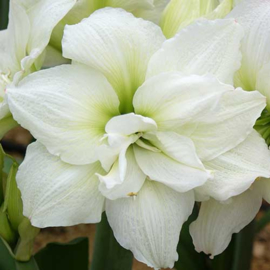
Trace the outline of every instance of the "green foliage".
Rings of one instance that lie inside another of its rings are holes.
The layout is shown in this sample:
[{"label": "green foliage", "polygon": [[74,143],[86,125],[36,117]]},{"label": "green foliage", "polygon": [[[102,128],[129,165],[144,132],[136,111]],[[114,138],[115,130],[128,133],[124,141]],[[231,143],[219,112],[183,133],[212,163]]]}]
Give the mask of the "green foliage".
[{"label": "green foliage", "polygon": [[93,259],[92,264],[90,270],[127,270],[132,269],[133,257],[132,253],[128,250],[124,249],[116,240],[114,237],[113,232],[107,220],[105,212],[102,217],[102,221],[97,225],[97,229],[95,237],[95,241]]},{"label": "green foliage", "polygon": [[45,248],[35,255],[35,259],[38,265],[40,270],[88,270],[88,238],[78,238],[67,244],[52,243],[47,245]]},{"label": "green foliage", "polygon": [[7,28],[8,20],[9,4],[9,0],[1,0],[0,3],[0,30],[5,29]]},{"label": "green foliage", "polygon": [[174,267],[178,270],[205,270],[209,269],[207,266],[207,260],[208,260],[207,256],[201,253],[196,252],[193,244],[192,239],[189,233],[189,225],[197,218],[199,209],[197,205],[195,204],[193,211],[187,222],[185,222],[182,228],[181,232],[180,239],[177,249],[179,256],[179,260],[176,262]]}]

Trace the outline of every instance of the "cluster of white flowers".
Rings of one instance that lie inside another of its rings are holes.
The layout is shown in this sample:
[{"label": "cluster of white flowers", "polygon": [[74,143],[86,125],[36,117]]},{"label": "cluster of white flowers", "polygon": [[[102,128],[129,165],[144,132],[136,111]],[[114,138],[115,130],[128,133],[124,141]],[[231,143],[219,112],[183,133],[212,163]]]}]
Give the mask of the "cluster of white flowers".
[{"label": "cluster of white flowers", "polygon": [[[37,141],[29,146],[25,159],[18,171],[17,182],[22,194],[24,213],[35,227],[60,226],[99,222],[104,210],[118,243],[133,252],[135,258],[154,268],[172,267],[178,258],[176,250],[182,225],[188,218],[196,201],[201,203],[198,219],[190,225],[190,230],[196,250],[214,256],[223,252],[229,243],[233,233],[238,232],[254,218],[259,209],[263,199],[270,201],[270,153],[264,139],[253,127],[265,108],[270,109],[270,51],[270,0],[219,1],[215,0],[105,0],[11,0],[8,30],[0,32],[0,136],[18,123],[30,131]],[[56,66],[39,71],[43,67]]]}]

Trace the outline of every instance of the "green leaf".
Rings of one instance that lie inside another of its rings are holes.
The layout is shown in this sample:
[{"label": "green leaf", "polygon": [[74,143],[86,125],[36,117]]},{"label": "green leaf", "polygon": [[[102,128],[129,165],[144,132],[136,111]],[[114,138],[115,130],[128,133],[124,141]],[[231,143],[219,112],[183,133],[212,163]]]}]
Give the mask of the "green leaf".
[{"label": "green leaf", "polygon": [[1,238],[0,239],[0,269],[3,270],[39,270],[39,269],[33,257],[31,259],[29,262],[21,263],[23,262],[17,262],[14,258],[7,246]]},{"label": "green leaf", "polygon": [[201,253],[197,253],[195,250],[192,239],[189,232],[189,227],[192,222],[197,218],[199,209],[197,205],[195,204],[193,211],[187,222],[185,222],[182,228],[180,238],[177,249],[177,251],[179,255],[179,260],[176,262],[174,267],[178,270],[205,270],[209,269],[207,266],[207,260],[208,260],[207,256]]},{"label": "green leaf", "polygon": [[0,204],[1,206],[4,200],[3,183],[4,185],[3,180],[3,176],[4,160],[4,155],[5,157],[4,151],[1,145],[0,143]]},{"label": "green leaf", "polygon": [[38,265],[40,270],[88,270],[88,238],[79,238],[74,240],[67,244],[57,243],[52,243],[48,244],[45,248],[35,255],[35,259]]},{"label": "green leaf", "polygon": [[9,4],[9,0],[1,0],[0,3],[0,30],[5,29],[7,28],[8,20]]},{"label": "green leaf", "polygon": [[127,270],[132,269],[133,257],[131,251],[125,249],[118,243],[114,237],[113,232],[107,220],[105,213],[103,213],[102,220],[97,226],[97,232],[96,230],[94,249],[93,259],[90,270]]},{"label": "green leaf", "polygon": [[215,258],[211,261],[212,263],[212,269],[215,270],[225,270],[232,269],[232,266],[234,258],[235,239],[235,235],[233,235],[232,239],[229,245],[223,253],[219,255],[215,256]]},{"label": "green leaf", "polygon": [[232,270],[250,270],[251,268],[251,262],[253,246],[253,242],[255,234],[255,221],[253,221],[249,224],[241,231],[235,236],[235,240],[234,257]]}]

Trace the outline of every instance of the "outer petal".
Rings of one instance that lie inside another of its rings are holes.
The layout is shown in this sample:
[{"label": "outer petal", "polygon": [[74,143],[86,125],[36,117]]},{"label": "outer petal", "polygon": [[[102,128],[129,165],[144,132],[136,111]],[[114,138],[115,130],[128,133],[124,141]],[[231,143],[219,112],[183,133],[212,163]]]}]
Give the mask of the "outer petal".
[{"label": "outer petal", "polygon": [[47,147],[50,153],[60,156],[62,160],[74,164],[87,164],[97,160],[95,150],[99,143],[100,139],[105,132],[105,126],[108,120],[118,113],[118,108],[119,102],[112,88],[103,75],[87,67],[79,65],[74,66],[70,65],[64,65],[58,67],[34,73],[30,75],[21,82],[18,88],[15,87],[8,89],[8,97],[10,108],[14,117],[20,124],[26,128],[41,142]]},{"label": "outer petal", "polygon": [[170,125],[170,130],[182,125],[198,117],[201,117],[207,113],[217,105],[223,93],[234,90],[232,86],[221,84],[216,78],[208,76],[203,76],[203,77],[195,75],[183,77],[181,73],[175,72],[168,72],[149,79],[138,89],[133,99],[133,103],[136,113],[152,118],[157,122],[159,130],[162,129],[167,129]]},{"label": "outer petal", "polygon": [[131,198],[127,199],[119,199],[114,201],[106,200],[106,211],[108,219],[117,240],[123,247],[132,251],[136,259],[145,263],[151,267],[160,268],[173,267],[174,263],[178,258],[176,248],[179,240],[179,236],[182,225],[187,219],[190,214],[191,214],[194,202],[193,192],[181,194],[161,184],[150,181],[146,181],[143,187],[135,200]]},{"label": "outer petal", "polygon": [[134,12],[133,14],[137,17],[141,17],[142,18],[153,22],[159,25],[160,20],[162,13],[167,5],[170,1],[171,0],[154,0],[154,8],[150,9],[139,9],[139,10]]},{"label": "outer petal", "polygon": [[70,64],[70,60],[63,57],[61,52],[56,49],[53,47],[49,45],[46,48],[44,63],[42,63],[42,68],[44,69],[60,65],[65,64]]},{"label": "outer petal", "polygon": [[223,252],[229,244],[233,233],[237,233],[253,220],[260,208],[262,200],[261,194],[255,189],[253,190],[249,190],[242,194],[226,202],[221,203],[212,199],[202,203],[198,219],[190,225],[190,232],[197,252],[205,252],[213,257]]},{"label": "outer petal", "polygon": [[246,0],[240,4],[235,7],[228,17],[236,19],[244,28],[245,32],[245,36],[242,42],[242,46],[241,50],[243,56],[241,69],[236,73],[235,79],[235,83],[240,86],[246,90],[261,90],[256,88],[257,74],[264,65],[270,61],[270,45],[269,47],[270,39],[270,4],[268,0]]},{"label": "outer petal", "polygon": [[[126,153],[126,157],[127,167],[123,182],[122,180],[121,182],[119,163],[118,161],[115,162],[110,172],[106,176],[98,175],[99,179],[101,182],[99,188],[102,194],[108,198],[112,200],[120,198],[132,196],[134,194],[135,196],[141,188],[145,180],[146,176],[141,170],[138,165],[135,159],[132,147],[129,147]],[[106,187],[112,184],[114,185],[111,187]]]},{"label": "outer petal", "polygon": [[[113,7],[117,7],[122,8],[130,12],[133,12],[140,9],[150,9],[154,8],[154,0],[108,0],[107,2],[107,6]],[[100,0],[96,0],[98,1]]]},{"label": "outer petal", "polygon": [[82,166],[73,166],[62,162],[59,158],[48,153],[45,147],[36,142],[29,146],[26,157],[19,169],[17,176],[17,181],[19,189],[21,190],[24,209],[23,214],[28,217],[33,225],[37,227],[60,226],[69,226],[81,223],[100,222],[104,204],[104,198],[98,190],[99,181],[95,175],[96,171],[102,173],[102,169],[98,163]]},{"label": "outer petal", "polygon": [[[250,134],[257,119],[260,115],[265,106],[265,99],[258,91],[250,92],[246,92],[239,88],[235,90],[228,92],[223,95],[219,105],[215,112],[210,112],[208,116],[203,117],[197,121],[195,120],[197,127],[190,136],[192,139],[195,145],[199,156],[202,161],[211,160],[232,149],[245,140],[248,134]],[[181,129],[185,130],[185,126]]]},{"label": "outer petal", "polygon": [[118,95],[120,102],[120,111],[125,113],[133,111],[132,106],[132,102],[133,94],[144,81],[148,62],[153,53],[157,51],[165,39],[159,27],[150,22],[135,18],[132,14],[126,12],[120,9],[105,8],[97,11],[87,19],[76,25],[72,26],[66,26],[63,41],[63,45],[64,57],[80,62],[100,70],[107,78],[114,88]]},{"label": "outer petal", "polygon": [[239,48],[241,39],[243,35],[241,26],[233,20],[218,20],[214,21],[200,20],[179,32],[175,37],[164,42],[162,48],[153,55],[149,63],[147,74],[147,78],[151,77],[160,73],[168,71],[180,71],[186,74],[192,74],[203,75],[209,73],[214,74],[220,81],[232,84],[234,72],[239,69],[241,56]]},{"label": "outer petal", "polygon": [[213,179],[209,179],[203,186],[197,189],[199,192],[212,197],[218,200],[226,200],[243,192],[248,189],[257,177],[270,177],[270,152],[263,138],[254,130],[247,138],[247,139],[236,147],[215,159],[204,163],[206,168],[213,171],[214,177]]},{"label": "outer petal", "polygon": [[258,178],[256,182],[255,180],[254,186],[259,189],[262,195],[263,199],[267,201],[269,204],[270,202],[270,178]]},{"label": "outer petal", "polygon": [[269,78],[270,70],[270,62],[263,66],[257,74],[257,79],[255,89],[256,89],[265,96],[266,96],[267,100],[267,110],[270,111],[270,82]]},{"label": "outer petal", "polygon": [[68,12],[72,8],[76,2],[76,0],[33,0],[30,4],[26,5],[27,12],[31,26],[31,30],[28,42],[27,50],[29,56],[35,54],[36,58],[26,58],[22,64],[24,69],[29,68],[39,55],[42,53],[49,42],[51,34],[54,28],[57,24]]},{"label": "outer petal", "polygon": [[161,22],[160,20],[160,25],[162,29],[164,34],[167,38],[171,38],[172,37],[179,31],[184,27],[188,25],[194,21],[196,19],[200,17],[200,0],[171,0],[162,15]]},{"label": "outer petal", "polygon": [[4,63],[8,66],[3,67],[6,73],[6,69],[9,69],[13,76],[15,72],[20,70],[20,61],[26,56],[27,52],[27,43],[29,39],[30,31],[30,22],[25,9],[20,5],[19,5],[17,1],[12,0],[10,2],[9,23],[7,31],[6,52],[10,58],[8,63]]},{"label": "outer petal", "polygon": [[[152,180],[158,181],[179,192],[185,192],[204,184],[209,177],[210,177],[209,172],[204,169],[198,162],[193,162],[195,167],[192,167],[188,164],[181,163],[163,153],[160,153],[147,150],[134,145],[135,156],[139,166],[146,175]],[[190,149],[191,153],[189,153],[190,156],[189,161],[190,163],[193,157],[192,149]],[[182,148],[184,151],[187,146],[183,145]],[[175,146],[179,149],[181,149],[180,145]],[[189,159],[186,156],[185,159]]]}]

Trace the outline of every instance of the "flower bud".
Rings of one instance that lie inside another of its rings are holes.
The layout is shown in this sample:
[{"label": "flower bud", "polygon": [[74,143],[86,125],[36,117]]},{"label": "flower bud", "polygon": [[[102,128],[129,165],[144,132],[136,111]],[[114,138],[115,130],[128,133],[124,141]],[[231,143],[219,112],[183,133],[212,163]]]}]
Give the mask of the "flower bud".
[{"label": "flower bud", "polygon": [[2,210],[5,207],[1,206],[0,211],[0,236],[9,244],[13,244],[16,240],[16,234],[12,228],[10,223],[9,222],[6,212]]}]

